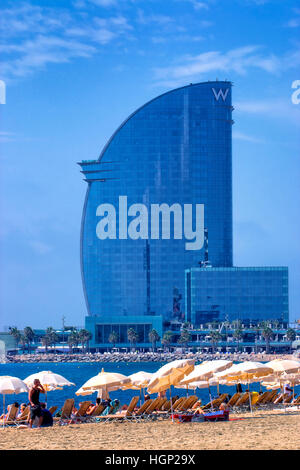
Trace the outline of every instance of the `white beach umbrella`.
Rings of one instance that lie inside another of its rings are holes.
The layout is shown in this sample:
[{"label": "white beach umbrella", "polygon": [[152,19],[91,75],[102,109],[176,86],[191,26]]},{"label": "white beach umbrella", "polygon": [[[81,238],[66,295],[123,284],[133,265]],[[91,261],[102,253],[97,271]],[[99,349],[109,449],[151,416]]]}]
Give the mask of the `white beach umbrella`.
[{"label": "white beach umbrella", "polygon": [[[25,393],[29,391],[28,387],[27,386],[25,382],[20,379],[16,377],[10,376],[0,376],[0,392],[3,396],[3,414],[5,414],[5,395],[10,394],[14,394]],[[4,419],[3,421],[3,426],[4,424]]]},{"label": "white beach umbrella", "polygon": [[195,366],[194,370],[188,375],[184,377],[181,381],[182,384],[187,384],[191,382],[200,381],[207,381],[213,377],[215,373],[223,371],[229,369],[232,365],[232,361],[224,360],[212,360]]},{"label": "white beach umbrella", "polygon": [[132,374],[127,377],[130,379],[130,383],[127,384],[123,387],[126,389],[134,389],[139,390],[146,387],[149,383],[153,376],[153,373],[143,372],[145,371],[139,371],[139,372]]},{"label": "white beach umbrella", "polygon": [[[213,361],[208,361],[198,365],[196,365],[193,371],[180,382],[183,384],[187,384],[191,382],[197,382],[206,381],[206,388],[208,388],[210,397],[210,401],[212,401],[210,386],[213,384],[209,382],[213,377],[215,373],[223,371],[227,369],[232,366],[232,361],[226,360],[211,360]],[[219,393],[219,385],[215,377],[215,384],[218,388]]]},{"label": "white beach umbrella", "polygon": [[122,374],[118,373],[110,372],[105,372],[103,368],[100,373],[93,377],[83,384],[81,388],[85,391],[89,390],[92,392],[96,390],[104,390],[106,394],[109,390],[116,390],[120,388],[125,384],[130,383],[130,379],[126,376]]},{"label": "white beach umbrella", "polygon": [[38,379],[46,392],[45,400],[47,403],[47,391],[59,390],[66,386],[71,386],[76,385],[69,381],[64,377],[58,374],[54,373],[50,371],[42,371],[33,374],[27,377],[24,381],[28,387],[32,387],[35,379]]},{"label": "white beach umbrella", "polygon": [[300,371],[300,363],[299,361],[291,360],[284,360],[276,359],[266,363],[265,366],[271,367],[273,369],[274,375],[279,376],[283,374],[288,374],[299,373]]},{"label": "white beach umbrella", "polygon": [[144,371],[139,371],[139,372],[132,374],[128,377],[130,380],[130,382],[124,385],[122,388],[124,390],[130,389],[135,390],[139,390],[140,394],[140,403],[141,401],[142,393],[142,389],[145,389],[150,381],[153,375],[153,373],[149,373]]}]

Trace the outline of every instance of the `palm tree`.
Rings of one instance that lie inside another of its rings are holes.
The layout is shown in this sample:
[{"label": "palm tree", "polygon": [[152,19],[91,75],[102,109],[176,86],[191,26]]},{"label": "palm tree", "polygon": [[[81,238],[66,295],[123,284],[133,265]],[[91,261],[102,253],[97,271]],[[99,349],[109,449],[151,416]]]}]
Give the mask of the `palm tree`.
[{"label": "palm tree", "polygon": [[267,322],[265,322],[262,331],[262,335],[265,340],[266,344],[266,353],[268,354],[270,350],[270,340],[271,340],[273,336],[273,332],[271,328],[269,327]]},{"label": "palm tree", "polygon": [[138,334],[133,328],[129,328],[127,331],[127,336],[129,341],[131,345],[131,348],[135,347],[135,346],[139,339],[139,335]]},{"label": "palm tree", "polygon": [[73,352],[73,347],[78,345],[80,341],[80,339],[77,331],[75,330],[73,330],[69,336],[68,339],[68,344],[70,348],[71,352],[72,354]]},{"label": "palm tree", "polygon": [[59,338],[56,332],[53,327],[48,327],[46,330],[46,336],[48,337],[49,341],[49,345],[53,347],[59,340]]},{"label": "palm tree", "polygon": [[244,335],[243,330],[242,328],[238,328],[234,331],[233,336],[237,341],[238,347],[238,352],[239,350],[239,344],[240,340],[242,340]]},{"label": "palm tree", "polygon": [[170,344],[172,343],[173,337],[174,336],[172,331],[169,330],[164,333],[161,343],[166,347],[169,348]]},{"label": "palm tree", "polygon": [[289,342],[290,340],[290,354],[292,351],[292,342],[295,341],[296,337],[296,333],[294,329],[290,328],[289,327],[286,333],[286,335]]},{"label": "palm tree", "polygon": [[81,329],[78,334],[80,340],[83,347],[84,347],[85,344],[85,350],[89,349],[88,348],[89,342],[92,338],[92,336],[91,332],[85,329]]},{"label": "palm tree", "polygon": [[44,346],[45,346],[46,353],[48,352],[48,348],[51,344],[51,339],[49,335],[47,334],[42,337],[41,341],[43,345]]},{"label": "palm tree", "polygon": [[160,337],[158,333],[155,329],[152,329],[149,333],[148,338],[149,336],[149,340],[152,344],[152,346],[153,352],[156,348],[156,344],[160,339]]},{"label": "palm tree", "polygon": [[188,344],[191,339],[191,336],[189,332],[186,328],[183,328],[181,332],[181,334],[178,340],[178,343],[183,345],[185,349],[186,347],[187,349]]},{"label": "palm tree", "polygon": [[20,341],[21,337],[22,336],[20,331],[19,331],[17,327],[9,327],[10,336],[11,334],[14,338],[15,340],[16,350],[18,347],[18,345]]},{"label": "palm tree", "polygon": [[217,344],[222,338],[222,336],[220,332],[215,330],[211,330],[210,333],[212,346],[213,352],[214,354],[215,350]]},{"label": "palm tree", "polygon": [[23,333],[26,340],[26,343],[28,347],[28,353],[30,353],[30,345],[33,341],[34,337],[34,332],[32,328],[28,326],[29,327],[25,327]]},{"label": "palm tree", "polygon": [[119,340],[119,336],[117,332],[116,331],[112,331],[109,336],[108,339],[109,343],[113,345],[113,347],[114,349],[116,344]]},{"label": "palm tree", "polygon": [[24,335],[21,334],[21,336],[19,342],[21,344],[22,348],[23,355],[24,354],[26,343],[27,345],[27,341]]}]

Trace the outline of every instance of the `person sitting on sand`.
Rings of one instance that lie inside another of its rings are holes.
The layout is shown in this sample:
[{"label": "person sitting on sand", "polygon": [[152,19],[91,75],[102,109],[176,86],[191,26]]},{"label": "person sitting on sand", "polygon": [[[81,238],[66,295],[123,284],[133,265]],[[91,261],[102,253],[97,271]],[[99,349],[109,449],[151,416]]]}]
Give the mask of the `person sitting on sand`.
[{"label": "person sitting on sand", "polygon": [[42,418],[41,427],[52,427],[53,425],[53,417],[50,411],[46,408],[46,404],[45,403],[41,403],[41,414]]},{"label": "person sitting on sand", "polygon": [[229,407],[227,403],[226,402],[222,402],[219,407],[220,412],[221,411],[225,411],[229,410]]}]

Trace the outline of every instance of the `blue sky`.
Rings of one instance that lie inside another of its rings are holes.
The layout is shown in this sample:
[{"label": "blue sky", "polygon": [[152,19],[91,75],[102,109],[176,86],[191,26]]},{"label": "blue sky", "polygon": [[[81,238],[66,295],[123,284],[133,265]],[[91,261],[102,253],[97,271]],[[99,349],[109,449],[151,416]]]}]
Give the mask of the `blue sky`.
[{"label": "blue sky", "polygon": [[7,83],[6,105],[0,105],[0,132],[1,154],[0,183],[0,234],[1,240],[0,329],[9,325],[42,327],[61,326],[61,316],[65,315],[67,324],[83,325],[86,311],[82,291],[79,262],[79,230],[86,187],[76,162],[82,159],[96,158],[114,130],[130,113],[150,99],[174,87],[217,78],[233,80],[234,125],[233,131],[234,265],[288,265],[290,270],[290,319],[300,318],[300,230],[299,205],[300,165],[299,118],[300,106],[291,103],[292,82],[300,78],[300,9],[295,0],[203,0],[68,0],[10,1],[2,0],[0,16],[1,59],[0,78]]}]

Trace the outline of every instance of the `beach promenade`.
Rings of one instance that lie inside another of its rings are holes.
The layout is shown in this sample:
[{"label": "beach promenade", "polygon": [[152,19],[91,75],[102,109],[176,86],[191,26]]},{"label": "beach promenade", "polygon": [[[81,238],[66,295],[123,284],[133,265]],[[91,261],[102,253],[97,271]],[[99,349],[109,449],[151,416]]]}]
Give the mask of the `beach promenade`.
[{"label": "beach promenade", "polygon": [[116,423],[74,424],[49,428],[28,430],[15,428],[0,430],[0,449],[5,450],[14,449],[43,450],[73,450],[77,449],[88,450],[140,450],[232,450],[236,449],[249,450],[271,449],[276,450],[300,450],[300,411],[273,411],[259,411],[231,416],[234,421],[209,423],[172,423],[171,420],[139,423],[129,422]]}]

